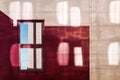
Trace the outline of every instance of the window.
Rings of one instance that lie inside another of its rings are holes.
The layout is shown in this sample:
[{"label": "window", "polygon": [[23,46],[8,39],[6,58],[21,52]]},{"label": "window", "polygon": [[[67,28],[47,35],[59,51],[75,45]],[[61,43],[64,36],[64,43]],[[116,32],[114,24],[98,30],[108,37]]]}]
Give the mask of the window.
[{"label": "window", "polygon": [[64,66],[68,65],[69,55],[69,44],[66,42],[61,42],[58,47],[57,57],[58,63],[59,65],[63,65]]},{"label": "window", "polygon": [[112,23],[118,23],[116,24],[120,23],[120,1],[116,0],[117,1],[112,1],[110,5],[110,10],[109,14],[110,20]]},{"label": "window", "polygon": [[42,69],[42,28],[43,24],[42,26],[43,21],[41,20],[19,20],[18,23],[19,23],[20,31],[20,46],[21,44],[20,49],[20,69],[23,70],[27,70],[31,69],[35,70],[38,69]]}]

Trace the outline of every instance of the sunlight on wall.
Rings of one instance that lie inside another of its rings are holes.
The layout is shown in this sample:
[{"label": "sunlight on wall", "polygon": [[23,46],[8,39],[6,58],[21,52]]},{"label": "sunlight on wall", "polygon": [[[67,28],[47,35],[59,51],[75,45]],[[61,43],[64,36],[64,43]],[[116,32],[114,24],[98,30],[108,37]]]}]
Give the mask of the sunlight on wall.
[{"label": "sunlight on wall", "polygon": [[75,63],[75,66],[83,66],[83,62],[82,53],[82,48],[80,47],[75,47],[74,50],[74,57],[75,61],[74,59]]},{"label": "sunlight on wall", "polygon": [[80,14],[81,16],[80,11],[81,10],[77,7],[72,7],[70,10],[70,22],[71,26],[79,26],[81,22],[80,18],[81,20],[81,18]]},{"label": "sunlight on wall", "polygon": [[[59,2],[57,5],[57,19],[59,23],[60,24],[65,25],[69,25],[70,24],[72,26],[79,26],[81,22],[81,15],[79,7],[70,7],[69,9],[68,4],[68,2],[66,1],[61,1],[63,2]],[[70,11],[70,12],[69,13],[69,11]]]},{"label": "sunlight on wall", "polygon": [[13,20],[13,25],[16,26],[17,24],[17,19],[20,19],[21,17],[21,5],[19,1],[13,1],[15,2],[11,2],[9,6],[9,14],[10,16]]},{"label": "sunlight on wall", "polygon": [[10,53],[10,57],[11,65],[14,66],[18,67],[19,65],[19,44],[14,44],[11,46]]},{"label": "sunlight on wall", "polygon": [[32,19],[33,17],[33,7],[31,2],[23,2],[23,4],[19,1],[13,1],[15,2],[11,2],[9,6],[9,14],[10,16],[13,20],[13,25],[16,26],[17,26],[17,20],[20,19]]},{"label": "sunlight on wall", "polygon": [[67,25],[68,23],[68,3],[65,1],[61,2],[60,1],[57,5],[57,19],[60,24]]},{"label": "sunlight on wall", "polygon": [[120,50],[120,44],[117,42],[112,42],[114,43],[110,43],[108,49],[108,59],[109,65],[118,65],[119,64],[119,60]]},{"label": "sunlight on wall", "polygon": [[33,10],[32,3],[30,2],[24,2],[22,8],[22,18],[25,19],[32,19],[33,17]]},{"label": "sunlight on wall", "polygon": [[69,44],[65,42],[61,42],[58,47],[57,56],[57,60],[59,65],[64,65],[62,66],[68,65],[69,55]]},{"label": "sunlight on wall", "polygon": [[42,69],[42,50],[43,49],[39,48],[37,49],[36,50],[36,68],[38,69]]},{"label": "sunlight on wall", "polygon": [[110,20],[112,23],[120,23],[120,1],[112,1],[110,5],[110,10],[109,14]]}]

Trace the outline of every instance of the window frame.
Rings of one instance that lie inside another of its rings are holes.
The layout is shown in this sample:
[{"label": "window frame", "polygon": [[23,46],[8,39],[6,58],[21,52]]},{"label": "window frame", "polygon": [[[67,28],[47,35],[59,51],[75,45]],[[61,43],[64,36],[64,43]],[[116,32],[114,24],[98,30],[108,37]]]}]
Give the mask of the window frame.
[{"label": "window frame", "polygon": [[[29,48],[33,48],[33,59],[34,61],[33,62],[34,62],[34,65],[33,66],[35,67],[31,69],[30,68],[27,68],[28,69],[22,70],[22,69],[19,69],[20,71],[43,71],[43,69],[44,67],[43,67],[43,37],[42,36],[43,36],[43,26],[44,26],[44,20],[17,20],[17,26],[18,26],[18,34],[19,36],[18,35],[19,43],[20,43],[20,23],[26,22],[25,23],[28,23],[30,22],[33,23],[33,30],[34,32],[33,32],[33,44],[30,44],[28,43],[28,44],[20,44],[20,48],[26,48],[26,47],[24,47],[24,45],[27,46],[28,45],[32,47],[27,47],[29,49]],[[42,41],[41,41],[42,43],[41,44],[36,43],[36,23],[41,23],[41,37],[42,37]],[[39,69],[37,68],[37,64],[36,65],[37,61],[36,58],[38,57],[36,56],[37,54],[36,52],[37,52],[37,49],[39,49],[39,48],[42,49],[42,52],[41,53],[42,53],[42,55],[41,55],[42,57],[41,57],[42,63],[41,64],[42,65],[42,68]],[[22,65],[19,65],[19,67]],[[19,63],[19,64],[21,64]],[[29,54],[29,53],[28,53]],[[20,56],[19,56],[20,57]]]}]

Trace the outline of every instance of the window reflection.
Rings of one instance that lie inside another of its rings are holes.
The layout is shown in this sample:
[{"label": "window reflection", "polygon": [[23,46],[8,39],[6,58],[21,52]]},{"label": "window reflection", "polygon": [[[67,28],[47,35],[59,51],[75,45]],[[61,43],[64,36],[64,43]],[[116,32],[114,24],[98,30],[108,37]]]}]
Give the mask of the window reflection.
[{"label": "window reflection", "polygon": [[75,66],[83,66],[83,62],[82,53],[82,47],[74,47],[74,57],[75,61],[74,59]]},{"label": "window reflection", "polygon": [[70,24],[72,26],[80,26],[81,20],[81,15],[79,7],[69,7],[68,2],[66,1],[61,1],[63,2],[59,2],[57,5],[57,14],[56,12],[57,16],[57,19],[59,23],[59,24],[66,25]]},{"label": "window reflection", "polygon": [[81,19],[80,21],[81,17],[80,14],[81,16],[80,11],[81,10],[77,7],[72,7],[70,10],[70,22],[71,26],[80,26],[80,25]]},{"label": "window reflection", "polygon": [[109,14],[110,20],[112,23],[120,23],[120,1],[112,1],[110,5],[110,10]]},{"label": "window reflection", "polygon": [[10,16],[13,20],[13,25],[16,26],[17,24],[17,19],[20,19],[21,17],[21,5],[19,1],[13,1],[15,2],[11,2],[9,6],[9,14]]},{"label": "window reflection", "polygon": [[109,65],[118,65],[119,63],[119,56],[120,52],[119,48],[120,50],[120,46],[119,42],[112,42],[114,43],[110,43],[108,49],[108,59]]},{"label": "window reflection", "polygon": [[14,1],[10,3],[9,8],[9,14],[10,16],[13,20],[13,25],[16,26],[17,26],[17,20],[20,19],[32,19],[33,17],[33,7],[31,2],[23,2],[23,3],[19,1]]},{"label": "window reflection", "polygon": [[17,67],[19,66],[19,47],[20,45],[16,43],[17,44],[13,44],[11,47],[10,51],[10,55],[11,65]]},{"label": "window reflection", "polygon": [[32,3],[28,2],[24,2],[22,8],[22,18],[25,19],[32,19],[33,15],[33,10]]},{"label": "window reflection", "polygon": [[67,25],[68,23],[68,3],[65,1],[61,2],[60,1],[57,5],[57,17],[58,21],[60,24]]},{"label": "window reflection", "polygon": [[58,47],[57,56],[58,64],[61,65],[68,65],[69,55],[69,44],[66,42],[61,42]]}]

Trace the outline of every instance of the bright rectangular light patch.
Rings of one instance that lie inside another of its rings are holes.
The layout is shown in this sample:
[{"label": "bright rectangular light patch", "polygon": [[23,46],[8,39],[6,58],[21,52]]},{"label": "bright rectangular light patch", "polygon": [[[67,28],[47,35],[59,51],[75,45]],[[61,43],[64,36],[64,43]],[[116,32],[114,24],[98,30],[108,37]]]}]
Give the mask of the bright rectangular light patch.
[{"label": "bright rectangular light patch", "polygon": [[74,50],[74,57],[75,61],[74,59],[75,65],[76,66],[83,66],[83,62],[82,53],[82,48],[80,47],[75,47]]},{"label": "bright rectangular light patch", "polygon": [[112,1],[110,5],[110,13],[109,11],[110,21],[113,23],[120,23],[120,1],[119,1],[115,0],[117,1]]},{"label": "bright rectangular light patch", "polygon": [[119,42],[112,42],[114,43],[110,43],[110,45],[108,47],[108,61],[109,65],[118,65],[119,63],[119,59],[120,47]]},{"label": "bright rectangular light patch", "polygon": [[68,23],[68,3],[65,1],[61,2],[60,1],[57,5],[57,19],[59,23],[60,24],[67,25]]},{"label": "bright rectangular light patch", "polygon": [[81,19],[81,15],[80,10],[78,7],[72,7],[70,10],[70,22],[71,26],[80,26]]}]

